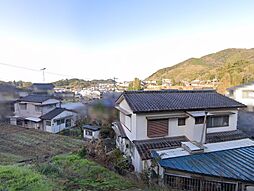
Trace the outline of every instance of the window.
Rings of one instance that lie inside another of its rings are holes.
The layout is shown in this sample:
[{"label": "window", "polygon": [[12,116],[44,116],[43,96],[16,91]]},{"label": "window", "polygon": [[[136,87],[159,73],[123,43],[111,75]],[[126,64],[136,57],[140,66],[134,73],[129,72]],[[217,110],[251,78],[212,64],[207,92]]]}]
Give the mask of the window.
[{"label": "window", "polygon": [[61,124],[65,123],[65,119],[63,117],[61,120]]},{"label": "window", "polygon": [[66,119],[65,125],[66,124],[65,126],[67,127],[71,127],[71,119]]},{"label": "window", "polygon": [[39,106],[35,106],[35,110],[36,112],[40,112],[41,111],[41,107]]},{"label": "window", "polygon": [[207,126],[208,128],[217,127],[222,127],[229,126],[229,116],[211,116],[209,117],[208,118],[207,122]]},{"label": "window", "polygon": [[168,119],[156,119],[152,120],[147,120],[147,136],[150,138],[159,137],[163,137],[168,135]]},{"label": "window", "polygon": [[61,120],[56,120],[58,126],[59,125],[61,124]]},{"label": "window", "polygon": [[93,131],[87,130],[86,131],[86,135],[91,136],[93,135],[92,132]]},{"label": "window", "polygon": [[204,117],[195,117],[195,124],[203,124],[204,122]]},{"label": "window", "polygon": [[20,109],[22,110],[26,110],[27,108],[27,104],[25,103],[19,103]]},{"label": "window", "polygon": [[51,121],[47,120],[46,122],[46,126],[51,126]]},{"label": "window", "polygon": [[178,126],[184,126],[186,123],[186,118],[178,118]]}]

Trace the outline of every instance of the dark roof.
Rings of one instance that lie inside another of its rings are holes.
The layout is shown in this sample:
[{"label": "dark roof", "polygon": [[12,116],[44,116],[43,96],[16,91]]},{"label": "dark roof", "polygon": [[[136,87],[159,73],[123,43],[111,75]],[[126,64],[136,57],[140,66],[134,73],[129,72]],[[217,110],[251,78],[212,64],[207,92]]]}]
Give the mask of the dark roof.
[{"label": "dark roof", "polygon": [[[181,136],[177,137],[172,137],[153,139],[141,140],[137,141],[133,141],[140,155],[142,160],[146,160],[151,159],[151,150],[158,149],[169,149],[174,148],[181,147],[181,142],[190,141],[184,136]],[[236,131],[219,132],[215,133],[208,133],[206,139],[208,140],[205,142],[210,143],[221,142],[225,141],[236,140],[250,137],[246,135],[246,134],[239,130],[234,130]]]},{"label": "dark roof", "polygon": [[213,90],[162,90],[160,91],[127,91],[123,93],[117,101],[117,103],[122,99],[120,98],[125,98],[130,107],[134,113],[150,112],[173,111],[182,110],[180,111],[193,110],[208,109],[231,108],[238,108],[246,106],[232,99],[222,95]]},{"label": "dark roof", "polygon": [[226,141],[237,140],[251,137],[247,135],[240,130],[235,130],[233,131],[218,132],[214,133],[208,133],[206,137],[206,142],[209,143],[222,142]]},{"label": "dark roof", "polygon": [[101,127],[100,126],[92,125],[83,125],[82,128],[85,129],[92,130],[93,131],[97,131],[101,129]]},{"label": "dark roof", "polygon": [[49,99],[56,99],[53,97],[48,95],[32,94],[30,95],[29,95],[19,99],[18,101],[30,102],[41,103],[48,100]]},{"label": "dark roof", "polygon": [[40,118],[44,120],[51,120],[52,119],[64,111],[68,111],[64,108],[56,108],[47,113],[41,116]]},{"label": "dark roof", "polygon": [[123,127],[121,123],[119,122],[115,122],[115,123],[118,127],[120,135],[122,138],[127,138],[127,136]]},{"label": "dark roof", "polygon": [[203,175],[213,176],[222,178],[221,177],[238,180],[249,182],[254,182],[254,145],[249,147],[244,147],[240,148],[221,151],[212,152],[208,153],[196,154],[186,156],[164,159],[160,160],[159,163],[161,166],[167,169],[177,170],[187,172]]},{"label": "dark roof", "polygon": [[32,88],[36,88],[42,90],[53,90],[54,89],[54,85],[51,83],[33,83],[32,86]]},{"label": "dark roof", "polygon": [[135,140],[133,142],[135,145],[142,160],[147,160],[152,158],[151,155],[150,151],[154,149],[168,148],[168,149],[180,147],[181,146],[181,142],[188,141],[188,139],[184,136],[180,136],[176,137],[171,137],[154,139],[140,140],[139,141]]},{"label": "dark roof", "polygon": [[254,81],[250,82],[247,83],[243,84],[242,84],[228,88],[227,87],[228,92],[230,90],[234,90],[238,88],[244,87],[249,85],[253,85],[254,83]]}]

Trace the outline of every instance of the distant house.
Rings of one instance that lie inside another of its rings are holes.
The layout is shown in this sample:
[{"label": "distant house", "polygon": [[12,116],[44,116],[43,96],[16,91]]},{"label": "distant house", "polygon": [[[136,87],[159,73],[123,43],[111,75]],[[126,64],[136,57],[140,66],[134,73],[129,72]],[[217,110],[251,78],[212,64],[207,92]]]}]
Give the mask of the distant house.
[{"label": "distant house", "polygon": [[[165,90],[161,91],[129,91],[123,93],[116,102],[116,108],[119,112],[119,121],[111,124],[116,134],[116,143],[118,147],[125,155],[130,157],[136,172],[141,172],[151,166],[151,160],[157,159],[160,171],[159,173],[168,187],[178,190],[202,190],[202,185],[207,185],[205,190],[211,191],[220,186],[226,185],[228,178],[230,183],[226,190],[234,190],[239,187],[238,182],[245,186],[254,181],[253,170],[248,175],[248,181],[242,177],[246,175],[243,172],[248,170],[248,165],[244,166],[243,163],[254,163],[253,158],[249,160],[250,157],[241,158],[242,173],[238,171],[231,173],[237,175],[237,181],[233,180],[236,176],[223,174],[223,167],[217,175],[212,173],[216,168],[215,164],[225,166],[224,168],[230,168],[230,164],[226,167],[226,161],[222,164],[219,160],[226,160],[223,156],[237,152],[246,152],[237,150],[243,147],[254,146],[254,142],[247,138],[249,137],[237,129],[237,119],[239,107],[244,109],[245,105],[220,94],[212,90]],[[230,149],[236,149],[236,151],[216,155],[217,159],[212,157],[215,152],[223,150],[227,151]],[[193,170],[195,166],[195,159],[200,157],[198,154],[202,155],[197,163],[203,166],[197,167],[200,171]],[[181,166],[181,161],[180,156],[185,156],[186,160],[185,166]],[[200,186],[195,187],[191,187],[193,181]],[[179,161],[174,161],[170,159],[175,157],[179,157]],[[203,176],[202,168],[207,172],[206,176]],[[208,161],[206,151],[211,155]],[[182,169],[173,166],[178,163]],[[194,175],[198,179],[196,183],[193,179]],[[190,162],[187,162],[187,157],[190,157]],[[236,158],[231,157],[237,164]],[[233,171],[238,169],[238,165]],[[181,181],[184,185],[179,184]],[[168,166],[169,162],[172,166]],[[190,173],[182,173],[187,171]]]},{"label": "distant house", "polygon": [[98,139],[99,137],[100,130],[101,128],[100,126],[90,125],[84,125],[82,126],[83,130],[83,135],[85,139]]},{"label": "distant house", "polygon": [[57,99],[49,95],[33,94],[22,98],[16,101],[15,106],[15,115],[11,117],[10,122],[14,125],[18,125],[29,128],[41,129],[42,130],[54,133],[56,133],[66,128],[71,127],[75,125],[76,117],[76,112],[62,108],[60,108],[60,101]]},{"label": "distant house", "polygon": [[51,83],[33,83],[31,87],[29,88],[31,89],[33,94],[46,94],[53,95],[54,91],[54,85]]},{"label": "distant house", "polygon": [[247,110],[250,111],[254,111],[254,82],[249,82],[251,83],[242,84],[237,86],[231,87],[227,89],[227,96],[246,105],[247,105]]}]

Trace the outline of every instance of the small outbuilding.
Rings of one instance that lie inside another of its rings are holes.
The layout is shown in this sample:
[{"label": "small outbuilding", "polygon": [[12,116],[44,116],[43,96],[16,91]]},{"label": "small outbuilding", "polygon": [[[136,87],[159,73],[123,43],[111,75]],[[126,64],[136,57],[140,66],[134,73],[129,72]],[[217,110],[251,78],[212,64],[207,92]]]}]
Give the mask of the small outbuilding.
[{"label": "small outbuilding", "polygon": [[92,125],[88,124],[90,125],[83,125],[83,135],[85,139],[98,139],[99,137],[99,135],[101,127],[96,125]]}]

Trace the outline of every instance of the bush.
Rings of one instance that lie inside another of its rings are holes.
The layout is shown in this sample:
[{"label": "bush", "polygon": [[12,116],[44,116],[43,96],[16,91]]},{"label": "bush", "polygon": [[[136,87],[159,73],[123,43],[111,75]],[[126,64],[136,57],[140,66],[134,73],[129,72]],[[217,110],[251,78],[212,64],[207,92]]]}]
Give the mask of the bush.
[{"label": "bush", "polygon": [[100,137],[103,139],[110,138],[114,138],[115,134],[114,130],[110,127],[102,127],[100,131]]}]

